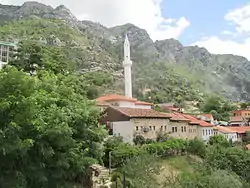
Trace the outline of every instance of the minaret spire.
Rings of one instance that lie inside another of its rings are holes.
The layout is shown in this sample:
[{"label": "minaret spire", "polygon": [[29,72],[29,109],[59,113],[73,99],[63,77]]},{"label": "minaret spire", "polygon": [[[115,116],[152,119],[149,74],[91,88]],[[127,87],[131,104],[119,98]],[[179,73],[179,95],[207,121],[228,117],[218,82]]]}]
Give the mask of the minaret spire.
[{"label": "minaret spire", "polygon": [[124,44],[124,62],[123,60],[124,74],[125,90],[125,96],[128,97],[132,98],[132,85],[131,72],[132,62],[130,58],[130,45],[129,40],[127,35],[126,33]]}]

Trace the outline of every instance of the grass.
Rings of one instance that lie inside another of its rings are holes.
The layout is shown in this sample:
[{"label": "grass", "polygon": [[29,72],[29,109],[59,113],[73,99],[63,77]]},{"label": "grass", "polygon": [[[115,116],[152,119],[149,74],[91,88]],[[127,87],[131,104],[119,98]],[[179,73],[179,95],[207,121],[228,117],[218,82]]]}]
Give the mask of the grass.
[{"label": "grass", "polygon": [[193,170],[190,158],[187,156],[179,156],[175,157],[169,157],[164,159],[163,162],[164,165],[170,166],[175,170],[178,172],[185,172],[189,173],[194,171]]}]

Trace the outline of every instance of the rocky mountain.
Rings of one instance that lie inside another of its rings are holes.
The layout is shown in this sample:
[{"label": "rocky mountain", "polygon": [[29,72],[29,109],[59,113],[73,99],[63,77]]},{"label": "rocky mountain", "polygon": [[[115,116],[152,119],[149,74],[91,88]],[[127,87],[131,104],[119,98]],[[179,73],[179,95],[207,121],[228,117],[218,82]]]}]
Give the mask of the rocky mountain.
[{"label": "rocky mountain", "polygon": [[[170,93],[171,88],[166,87],[168,83],[174,84],[176,96],[190,86],[199,93],[216,93],[235,101],[250,99],[250,63],[246,58],[229,54],[225,55],[215,55],[208,52],[205,48],[201,48],[197,46],[184,46],[178,41],[174,39],[168,39],[154,42],[150,37],[146,31],[131,24],[127,24],[110,28],[105,27],[98,23],[94,23],[90,21],[79,21],[66,7],[62,5],[55,8],[36,2],[26,2],[22,6],[0,5],[0,40],[24,40],[29,39],[42,41],[48,44],[58,45],[65,50],[66,54],[77,62],[77,69],[81,71],[106,71],[112,75],[116,81],[113,89],[117,88],[121,88],[122,82],[122,47],[125,33],[127,33],[131,44],[133,67],[133,73],[135,92],[145,93],[145,91],[165,91],[162,95],[168,94],[164,100],[172,100]],[[180,81],[171,80],[177,76]],[[182,87],[177,85],[182,83]],[[55,19],[62,20],[57,22]]]}]

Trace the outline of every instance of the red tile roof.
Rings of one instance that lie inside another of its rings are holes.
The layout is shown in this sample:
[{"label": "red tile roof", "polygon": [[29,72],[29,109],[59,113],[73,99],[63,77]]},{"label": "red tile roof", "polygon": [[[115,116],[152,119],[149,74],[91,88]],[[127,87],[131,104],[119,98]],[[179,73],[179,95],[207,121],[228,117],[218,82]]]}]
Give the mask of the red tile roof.
[{"label": "red tile roof", "polygon": [[243,109],[245,110],[237,110],[232,112],[234,113],[241,112],[239,113],[244,112],[250,112],[250,110],[249,110]]},{"label": "red tile roof", "polygon": [[100,97],[95,100],[100,101],[122,101],[135,102],[138,100],[134,98],[132,98],[126,97],[121,95],[111,94],[112,95],[108,95]]},{"label": "red tile roof", "polygon": [[211,114],[201,114],[198,116],[202,116],[205,117],[209,119],[213,119],[213,115]]},{"label": "red tile roof", "polygon": [[139,101],[135,98],[131,98],[120,95],[112,94],[111,95],[107,95],[97,98],[96,101],[100,102],[115,101],[122,101],[133,102],[137,105],[140,105],[153,106],[153,104],[148,102],[140,101]]},{"label": "red tile roof", "polygon": [[232,116],[234,117],[230,117],[230,122],[243,122],[244,120],[242,116]]},{"label": "red tile roof", "polygon": [[229,129],[238,133],[245,133],[249,131],[250,131],[250,126],[235,127],[232,126],[233,127],[229,126],[231,127],[226,127]]},{"label": "red tile roof", "polygon": [[214,129],[220,131],[218,132],[227,133],[235,133],[238,132],[232,129],[229,128],[231,127],[217,126],[215,127],[214,128]]},{"label": "red tile roof", "polygon": [[153,106],[153,104],[151,103],[146,102],[142,101],[136,101],[135,104],[138,105],[143,105],[150,106],[148,105]]},{"label": "red tile roof", "polygon": [[136,117],[141,118],[139,117],[144,118],[142,117],[149,118],[170,118],[172,117],[171,114],[159,112],[152,109],[148,109],[134,108],[117,107],[111,107],[114,109],[118,111],[124,115],[130,117]]},{"label": "red tile roof", "polygon": [[215,126],[202,120],[199,120],[193,116],[186,114],[182,114],[174,112],[175,115],[182,116],[185,118],[190,120],[189,124],[190,123],[191,124],[195,124],[199,125],[203,127],[211,127]]},{"label": "red tile roof", "polygon": [[176,121],[189,121],[187,122],[191,121],[183,116],[179,115],[174,115],[173,113],[171,120]]}]

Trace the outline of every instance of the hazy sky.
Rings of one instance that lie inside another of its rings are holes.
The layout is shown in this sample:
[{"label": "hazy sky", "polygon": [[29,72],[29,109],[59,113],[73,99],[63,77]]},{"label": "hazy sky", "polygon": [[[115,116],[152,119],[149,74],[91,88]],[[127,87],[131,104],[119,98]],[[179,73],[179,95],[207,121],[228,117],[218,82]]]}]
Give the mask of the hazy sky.
[{"label": "hazy sky", "polygon": [[[52,0],[38,0],[42,3],[53,6],[57,6],[62,4],[69,8],[79,19],[85,19],[95,21],[107,26],[121,25],[127,23],[132,23],[147,30],[153,40],[172,38],[179,39],[185,45],[191,45],[195,44],[206,48],[213,53],[230,53],[244,56],[250,59],[250,3],[245,0],[158,0]],[[19,5],[27,1],[21,0],[0,0],[1,4],[17,4]]]}]

